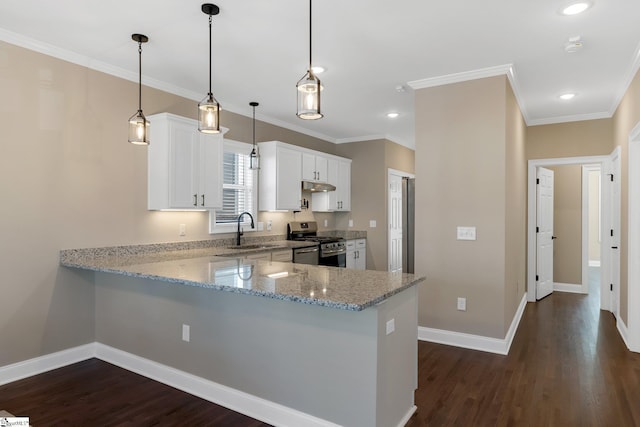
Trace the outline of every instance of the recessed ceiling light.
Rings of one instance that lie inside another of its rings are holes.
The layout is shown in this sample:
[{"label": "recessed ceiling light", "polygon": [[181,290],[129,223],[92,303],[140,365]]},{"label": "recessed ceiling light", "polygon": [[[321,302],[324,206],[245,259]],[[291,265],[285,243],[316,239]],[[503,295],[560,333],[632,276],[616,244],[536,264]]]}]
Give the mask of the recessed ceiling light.
[{"label": "recessed ceiling light", "polygon": [[399,114],[398,112],[389,112],[388,114],[387,112],[387,117],[390,118],[396,118],[400,115]]},{"label": "recessed ceiling light", "polygon": [[312,66],[312,71],[316,74],[320,74],[326,71],[325,67],[315,65],[317,66]]},{"label": "recessed ceiling light", "polygon": [[563,100],[569,100],[573,99],[576,95],[575,93],[566,93],[559,96],[559,98]]},{"label": "recessed ceiling light", "polygon": [[591,7],[592,3],[587,1],[580,1],[569,4],[562,9],[561,8],[561,13],[568,16],[575,15],[581,13],[585,11]]}]

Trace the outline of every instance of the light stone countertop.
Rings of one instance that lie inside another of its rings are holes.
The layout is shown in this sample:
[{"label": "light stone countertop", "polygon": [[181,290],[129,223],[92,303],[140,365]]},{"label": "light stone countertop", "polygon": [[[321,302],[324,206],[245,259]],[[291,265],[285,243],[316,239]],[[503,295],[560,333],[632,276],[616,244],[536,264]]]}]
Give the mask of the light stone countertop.
[{"label": "light stone countertop", "polygon": [[149,279],[222,291],[226,291],[353,311],[360,311],[379,303],[395,294],[421,282],[424,278],[409,274],[319,266],[281,262],[274,262],[242,259],[244,254],[251,252],[297,247],[305,244],[301,242],[282,241],[272,242],[269,248],[242,250],[219,247],[147,252],[122,249],[129,247],[64,250],[60,252],[60,262],[63,266]]}]

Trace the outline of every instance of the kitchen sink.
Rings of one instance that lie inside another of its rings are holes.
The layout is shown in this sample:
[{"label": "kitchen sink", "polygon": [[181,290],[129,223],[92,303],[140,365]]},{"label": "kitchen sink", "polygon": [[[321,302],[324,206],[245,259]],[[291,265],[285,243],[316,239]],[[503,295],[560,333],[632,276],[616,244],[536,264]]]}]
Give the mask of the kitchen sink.
[{"label": "kitchen sink", "polygon": [[272,244],[244,244],[240,245],[234,245],[228,246],[225,248],[230,249],[236,249],[240,250],[245,249],[258,249],[269,248],[275,246]]}]

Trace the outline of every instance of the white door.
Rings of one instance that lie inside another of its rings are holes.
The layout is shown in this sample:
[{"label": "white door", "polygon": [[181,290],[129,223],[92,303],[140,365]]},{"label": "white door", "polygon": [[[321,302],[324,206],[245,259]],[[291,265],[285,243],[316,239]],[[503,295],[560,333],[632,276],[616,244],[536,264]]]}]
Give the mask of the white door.
[{"label": "white door", "polygon": [[612,157],[611,168],[611,173],[606,178],[611,186],[610,198],[611,204],[610,213],[611,211],[611,229],[609,230],[610,238],[610,279],[609,283],[610,305],[611,311],[617,319],[619,308],[619,294],[620,272],[620,176],[620,157],[617,150]]},{"label": "white door", "polygon": [[388,270],[391,272],[397,272],[402,271],[402,235],[403,231],[402,222],[402,177],[389,172],[389,197],[389,204],[388,218],[389,226],[389,236],[388,240],[389,244],[388,252],[389,266]]},{"label": "white door", "polygon": [[553,292],[553,219],[554,175],[553,171],[543,168],[537,168],[537,223],[536,236],[537,258],[536,285],[536,299],[540,300]]}]

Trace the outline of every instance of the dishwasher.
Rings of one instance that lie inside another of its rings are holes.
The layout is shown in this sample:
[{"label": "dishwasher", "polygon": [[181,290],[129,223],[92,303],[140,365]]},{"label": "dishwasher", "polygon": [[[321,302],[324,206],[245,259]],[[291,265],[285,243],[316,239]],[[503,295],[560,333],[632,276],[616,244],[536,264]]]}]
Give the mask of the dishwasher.
[{"label": "dishwasher", "polygon": [[302,247],[293,249],[293,262],[296,263],[315,265],[319,265],[319,244],[316,244],[309,246]]}]

